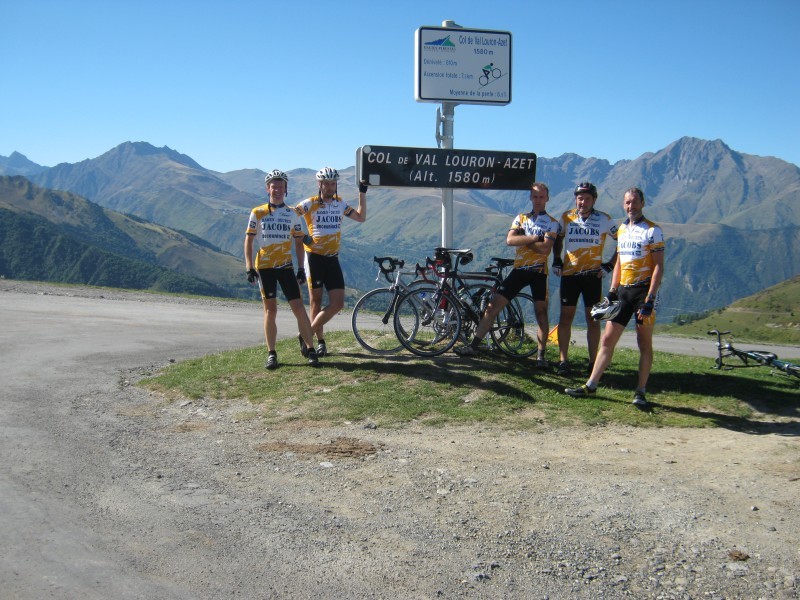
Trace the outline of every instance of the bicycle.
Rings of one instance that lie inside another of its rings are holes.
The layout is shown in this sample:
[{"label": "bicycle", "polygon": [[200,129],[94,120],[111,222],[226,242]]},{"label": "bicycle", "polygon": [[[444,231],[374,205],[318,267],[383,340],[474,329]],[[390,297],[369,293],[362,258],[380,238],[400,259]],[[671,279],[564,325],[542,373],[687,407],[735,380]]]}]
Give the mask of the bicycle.
[{"label": "bicycle", "polygon": [[[482,69],[483,75],[479,76],[478,80],[481,87],[485,87],[487,85],[492,81],[501,77],[503,72],[498,68],[494,67],[490,69],[484,68]],[[490,80],[489,75],[492,75]]]},{"label": "bicycle", "polygon": [[[376,280],[383,276],[390,285],[372,290],[363,295],[354,306],[351,318],[351,328],[358,343],[369,352],[380,355],[389,355],[403,349],[394,330],[394,312],[400,298],[413,292],[418,300],[422,301],[426,294],[431,296],[437,286],[437,282],[426,278],[425,270],[417,264],[414,271],[402,270],[405,264],[403,260],[391,257],[374,257],[373,260],[378,264],[379,270]],[[405,275],[414,275],[423,277],[407,284],[401,279]]]},{"label": "bicycle", "polygon": [[[508,259],[493,259],[494,263],[483,273],[471,273],[459,272],[459,266],[464,266],[473,260],[473,255],[469,249],[437,248],[434,264],[439,280],[439,285],[430,302],[422,304],[409,297],[402,298],[396,307],[394,319],[395,331],[402,345],[412,353],[422,356],[434,356],[442,354],[452,348],[459,339],[469,343],[488,303],[502,280],[502,269],[514,263]],[[530,336],[526,330],[526,323],[536,323],[533,297],[522,292],[497,315],[489,331],[491,342],[507,355],[517,358],[530,357],[537,349],[536,335]]]},{"label": "bicycle", "polygon": [[[731,370],[738,368],[765,366],[773,367],[786,374],[800,379],[800,365],[784,361],[778,359],[777,355],[771,352],[749,350],[743,351],[734,347],[730,339],[722,340],[722,336],[730,335],[730,331],[722,332],[715,329],[706,332],[710,335],[716,335],[718,356],[715,360],[715,368],[719,370]],[[744,364],[733,365],[724,363],[724,358],[737,357]],[[758,364],[750,364],[751,360]]]}]

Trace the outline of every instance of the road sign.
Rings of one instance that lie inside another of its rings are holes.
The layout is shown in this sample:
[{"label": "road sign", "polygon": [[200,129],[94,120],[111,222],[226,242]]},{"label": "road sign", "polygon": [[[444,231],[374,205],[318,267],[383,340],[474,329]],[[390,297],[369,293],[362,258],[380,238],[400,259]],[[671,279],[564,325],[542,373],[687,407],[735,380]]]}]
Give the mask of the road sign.
[{"label": "road sign", "polygon": [[494,190],[527,190],[535,181],[537,156],[532,153],[507,151],[486,151],[459,149],[419,148],[368,145],[358,149],[356,159],[358,180],[367,180],[371,186],[400,187],[459,188]]},{"label": "road sign", "polygon": [[511,102],[511,32],[439,27],[420,27],[415,33],[415,99],[419,102],[452,102],[466,104],[484,104],[505,105]]}]

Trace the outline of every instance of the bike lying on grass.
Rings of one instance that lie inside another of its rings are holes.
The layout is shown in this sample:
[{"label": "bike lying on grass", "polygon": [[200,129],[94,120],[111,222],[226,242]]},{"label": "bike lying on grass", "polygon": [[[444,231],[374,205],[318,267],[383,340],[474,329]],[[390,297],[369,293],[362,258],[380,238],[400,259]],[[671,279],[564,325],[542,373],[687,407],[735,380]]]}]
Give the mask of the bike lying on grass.
[{"label": "bike lying on grass", "polygon": [[[731,335],[729,331],[722,332],[715,329],[706,333],[717,336],[717,344],[718,356],[715,360],[715,368],[721,370],[732,370],[736,368],[767,366],[777,369],[784,374],[800,379],[800,365],[784,361],[778,359],[777,355],[771,352],[748,350],[740,350],[734,347],[730,339],[723,340],[723,336]],[[724,360],[733,357],[739,358],[742,364],[726,364]],[[800,380],[795,384],[800,385]]]}]

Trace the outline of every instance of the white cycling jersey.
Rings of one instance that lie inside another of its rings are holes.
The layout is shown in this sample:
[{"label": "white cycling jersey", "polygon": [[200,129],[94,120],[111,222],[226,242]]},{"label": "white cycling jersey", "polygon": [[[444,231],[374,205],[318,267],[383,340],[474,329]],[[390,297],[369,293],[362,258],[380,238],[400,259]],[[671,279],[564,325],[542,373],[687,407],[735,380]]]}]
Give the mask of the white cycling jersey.
[{"label": "white cycling jersey", "polygon": [[617,227],[609,215],[601,211],[593,210],[587,218],[582,218],[577,209],[574,208],[563,213],[560,219],[560,236],[564,238],[564,251],[562,275],[567,276],[600,269],[603,259],[603,251],[607,235],[617,240]]},{"label": "white cycling jersey", "polygon": [[267,203],[253,209],[249,218],[246,234],[255,236],[255,244],[258,248],[255,265],[256,269],[277,268],[292,266],[292,253],[293,238],[303,236],[302,221],[293,209],[283,204],[278,206]]}]

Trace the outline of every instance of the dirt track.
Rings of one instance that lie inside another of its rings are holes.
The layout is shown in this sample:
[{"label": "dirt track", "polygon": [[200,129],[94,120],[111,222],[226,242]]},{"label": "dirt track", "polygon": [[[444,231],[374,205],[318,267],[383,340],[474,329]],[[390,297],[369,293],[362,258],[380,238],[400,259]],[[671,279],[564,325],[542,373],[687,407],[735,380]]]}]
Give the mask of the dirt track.
[{"label": "dirt track", "polygon": [[0,280],[0,378],[4,388],[0,405],[0,588],[8,598],[538,598],[797,598],[800,558],[800,415],[776,424],[766,415],[746,431],[588,428],[511,432],[484,427],[375,429],[356,423],[330,428],[269,429],[239,416],[249,407],[215,402],[167,402],[131,384],[171,361],[218,350],[261,344],[260,308],[253,304],[169,300],[144,294],[60,290]]}]

